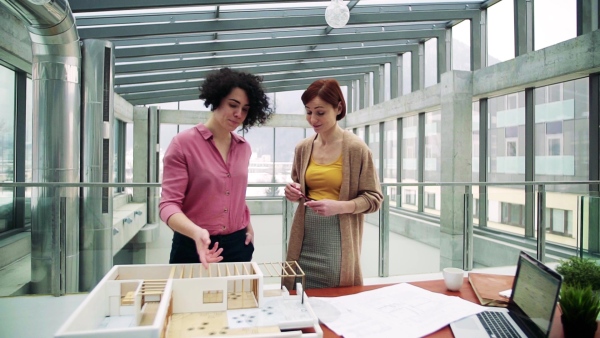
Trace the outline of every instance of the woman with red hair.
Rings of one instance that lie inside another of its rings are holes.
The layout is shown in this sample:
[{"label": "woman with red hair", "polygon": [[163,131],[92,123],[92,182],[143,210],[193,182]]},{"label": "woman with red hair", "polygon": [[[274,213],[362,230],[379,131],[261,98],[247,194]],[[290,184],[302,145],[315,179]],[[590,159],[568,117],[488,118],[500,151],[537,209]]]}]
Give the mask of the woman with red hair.
[{"label": "woman with red hair", "polygon": [[301,98],[305,108],[307,121],[317,133],[300,142],[296,147],[291,176],[293,182],[285,186],[285,197],[292,202],[300,202],[294,217],[288,246],[287,261],[298,261],[306,276],[305,288],[316,288],[359,285],[363,283],[360,262],[364,214],[378,211],[383,198],[379,181],[370,150],[363,140],[352,133],[341,128],[337,122],[345,117],[346,105],[339,83],[334,79],[322,79],[314,82],[306,89]]}]

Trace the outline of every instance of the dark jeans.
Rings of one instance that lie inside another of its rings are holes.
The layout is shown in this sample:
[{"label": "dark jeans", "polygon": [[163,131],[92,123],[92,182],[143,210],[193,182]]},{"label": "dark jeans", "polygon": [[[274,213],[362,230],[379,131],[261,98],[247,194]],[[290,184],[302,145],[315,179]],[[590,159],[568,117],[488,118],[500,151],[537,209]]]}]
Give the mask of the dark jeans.
[{"label": "dark jeans", "polygon": [[[227,235],[220,235],[210,236],[211,243],[209,248],[212,248],[215,242],[219,242],[219,248],[223,248],[222,254],[223,260],[220,262],[248,262],[252,259],[252,255],[254,250],[254,246],[252,242],[245,246],[246,234],[246,229],[243,229]],[[200,263],[200,261],[195,242],[190,238],[177,232],[174,232],[169,264],[184,263]]]}]

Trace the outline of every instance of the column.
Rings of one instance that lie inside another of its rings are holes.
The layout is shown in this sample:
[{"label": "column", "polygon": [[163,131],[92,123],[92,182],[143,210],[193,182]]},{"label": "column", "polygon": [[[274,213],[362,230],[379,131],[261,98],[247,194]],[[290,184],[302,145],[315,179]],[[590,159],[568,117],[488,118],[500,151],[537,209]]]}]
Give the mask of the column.
[{"label": "column", "polygon": [[[465,71],[450,71],[441,75],[441,121],[443,128],[441,128],[441,182],[470,182],[472,177],[472,149],[471,145],[472,125],[472,73]],[[464,203],[463,199],[465,188],[461,187],[443,186],[441,190],[440,239],[440,268],[451,266],[462,268],[464,215],[463,216]]]}]

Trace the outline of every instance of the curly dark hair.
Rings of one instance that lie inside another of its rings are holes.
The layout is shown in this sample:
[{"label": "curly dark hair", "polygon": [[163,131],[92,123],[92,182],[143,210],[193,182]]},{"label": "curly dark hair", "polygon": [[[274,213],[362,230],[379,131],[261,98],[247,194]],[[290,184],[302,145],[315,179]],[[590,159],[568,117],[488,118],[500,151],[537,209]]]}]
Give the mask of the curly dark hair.
[{"label": "curly dark hair", "polygon": [[272,115],[273,111],[269,106],[269,100],[264,91],[261,84],[263,77],[225,67],[210,73],[199,87],[200,91],[199,98],[205,101],[204,105],[214,111],[220,104],[222,100],[235,88],[239,88],[245,91],[248,98],[250,107],[247,116],[242,125],[242,129],[247,132],[250,127],[259,126],[267,122]]}]

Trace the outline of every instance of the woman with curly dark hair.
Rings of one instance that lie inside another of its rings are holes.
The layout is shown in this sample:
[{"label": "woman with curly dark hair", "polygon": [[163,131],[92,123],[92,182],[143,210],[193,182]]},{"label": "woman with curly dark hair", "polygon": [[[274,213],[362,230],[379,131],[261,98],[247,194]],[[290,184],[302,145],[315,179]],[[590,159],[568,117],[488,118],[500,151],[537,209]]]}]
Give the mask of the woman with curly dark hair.
[{"label": "woman with curly dark hair", "polygon": [[210,262],[242,262],[251,260],[254,249],[254,234],[250,219],[250,213],[245,201],[251,146],[234,132],[240,127],[246,131],[251,127],[263,124],[271,117],[272,111],[269,107],[269,101],[261,85],[262,77],[227,68],[223,68],[208,75],[200,87],[200,97],[211,110],[212,114],[208,121],[178,134],[173,139],[164,156],[162,191],[159,207],[161,218],[174,232],[169,263],[201,263],[207,268]]}]

